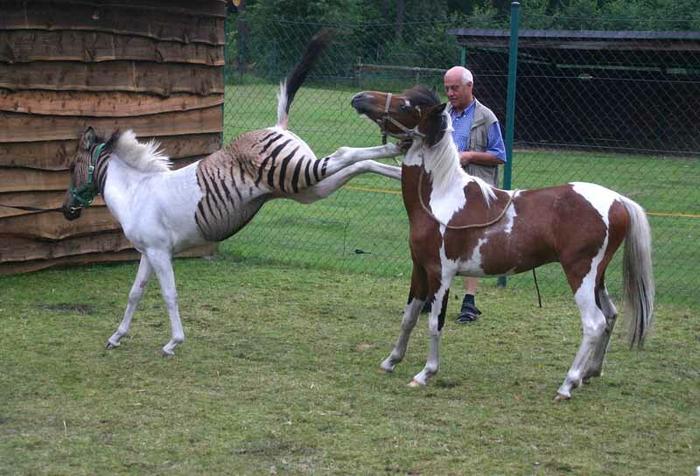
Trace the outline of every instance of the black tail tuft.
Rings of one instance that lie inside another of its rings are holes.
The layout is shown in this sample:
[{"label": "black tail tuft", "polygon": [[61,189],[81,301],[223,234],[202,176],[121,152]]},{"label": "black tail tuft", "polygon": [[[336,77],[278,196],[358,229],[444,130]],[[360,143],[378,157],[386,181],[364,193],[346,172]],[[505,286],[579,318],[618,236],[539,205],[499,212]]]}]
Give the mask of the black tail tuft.
[{"label": "black tail tuft", "polygon": [[311,39],[306,48],[302,58],[287,78],[286,83],[287,101],[285,111],[288,115],[290,106],[296,93],[304,81],[308,73],[322,53],[331,41],[334,33],[332,29],[322,29]]}]

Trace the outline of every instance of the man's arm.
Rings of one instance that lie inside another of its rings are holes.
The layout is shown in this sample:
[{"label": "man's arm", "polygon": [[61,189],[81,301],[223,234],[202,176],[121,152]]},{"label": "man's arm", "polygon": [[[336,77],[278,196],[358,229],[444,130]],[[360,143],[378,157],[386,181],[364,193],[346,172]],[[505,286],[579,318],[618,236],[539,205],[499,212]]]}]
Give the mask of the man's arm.
[{"label": "man's arm", "polygon": [[460,152],[460,164],[463,166],[472,163],[479,165],[497,166],[506,163],[505,147],[500,128],[499,123],[495,122],[489,127],[488,135],[487,150],[483,152],[469,151]]}]

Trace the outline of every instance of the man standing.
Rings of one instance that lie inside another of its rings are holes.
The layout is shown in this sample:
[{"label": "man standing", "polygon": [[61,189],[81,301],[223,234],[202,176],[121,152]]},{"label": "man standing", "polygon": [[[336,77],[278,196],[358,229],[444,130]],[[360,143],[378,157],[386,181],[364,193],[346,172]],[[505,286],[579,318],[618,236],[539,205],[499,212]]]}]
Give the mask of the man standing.
[{"label": "man standing", "polygon": [[[473,75],[467,68],[456,66],[447,71],[444,76],[444,88],[450,104],[448,109],[452,120],[453,130],[453,139],[459,152],[460,163],[467,173],[482,179],[492,186],[498,187],[498,165],[506,162],[505,148],[498,120],[491,110],[477,101],[473,94]],[[481,313],[475,303],[475,296],[479,282],[478,278],[466,277],[464,281],[465,295],[457,321],[464,324],[475,321]]]}]

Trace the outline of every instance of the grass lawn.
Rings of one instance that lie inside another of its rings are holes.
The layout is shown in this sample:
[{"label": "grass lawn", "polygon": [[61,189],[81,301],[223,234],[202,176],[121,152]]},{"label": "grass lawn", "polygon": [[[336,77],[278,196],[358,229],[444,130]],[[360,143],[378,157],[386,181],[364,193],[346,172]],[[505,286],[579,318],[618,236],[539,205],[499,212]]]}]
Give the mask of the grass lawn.
[{"label": "grass lawn", "polygon": [[[103,344],[118,324],[136,268],[136,263],[46,271],[0,279],[2,328],[0,335],[0,474],[419,474],[693,474],[698,461],[700,417],[697,307],[659,304],[655,330],[643,351],[630,351],[615,333],[604,376],[575,392],[571,402],[551,402],[579,344],[579,319],[571,297],[551,297],[539,310],[528,291],[485,285],[479,299],[485,314],[475,325],[459,326],[449,318],[443,337],[441,370],[427,389],[411,389],[405,384],[423,367],[427,346],[424,317],[416,329],[406,359],[391,376],[376,371],[397,336],[408,278],[265,265],[240,261],[225,253],[215,260],[179,260],[176,265],[181,307],[187,339],[171,360],[157,354],[170,335],[165,308],[153,282],[120,349],[106,351]],[[452,301],[449,309],[453,316],[459,303]]]}]

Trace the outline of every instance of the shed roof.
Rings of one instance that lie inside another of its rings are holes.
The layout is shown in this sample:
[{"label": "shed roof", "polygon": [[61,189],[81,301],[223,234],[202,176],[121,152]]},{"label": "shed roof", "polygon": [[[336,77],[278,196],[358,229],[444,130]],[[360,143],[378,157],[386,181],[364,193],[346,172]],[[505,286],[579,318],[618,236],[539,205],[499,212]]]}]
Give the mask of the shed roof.
[{"label": "shed roof", "polygon": [[[627,66],[640,67],[683,68],[697,69],[700,62],[700,32],[613,31],[570,30],[520,30],[518,41],[519,52],[534,59],[557,64],[623,64]],[[457,28],[448,30],[448,34],[454,35],[460,45],[470,49],[499,49],[508,48],[510,32],[505,30]]]}]

